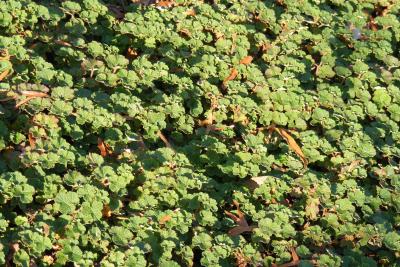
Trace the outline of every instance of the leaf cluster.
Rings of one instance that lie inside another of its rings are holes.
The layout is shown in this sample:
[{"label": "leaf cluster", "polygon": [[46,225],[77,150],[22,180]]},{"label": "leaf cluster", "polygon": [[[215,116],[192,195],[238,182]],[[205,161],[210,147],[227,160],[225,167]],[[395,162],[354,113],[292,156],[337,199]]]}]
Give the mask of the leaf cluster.
[{"label": "leaf cluster", "polygon": [[0,4],[0,184],[0,266],[35,266],[247,266],[400,266],[400,7],[397,1],[349,0],[292,1],[224,0],[127,1],[77,0],[60,1],[6,0]]}]

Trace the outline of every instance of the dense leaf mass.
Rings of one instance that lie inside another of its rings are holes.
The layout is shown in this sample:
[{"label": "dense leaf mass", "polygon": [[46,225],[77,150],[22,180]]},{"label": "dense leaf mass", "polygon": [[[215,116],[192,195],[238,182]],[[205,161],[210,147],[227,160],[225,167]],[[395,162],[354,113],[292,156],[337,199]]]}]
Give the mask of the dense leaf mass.
[{"label": "dense leaf mass", "polygon": [[172,1],[118,0],[2,0],[0,6],[0,224],[0,266],[279,266],[400,266],[400,130],[400,8],[397,0],[269,0],[178,0]]}]

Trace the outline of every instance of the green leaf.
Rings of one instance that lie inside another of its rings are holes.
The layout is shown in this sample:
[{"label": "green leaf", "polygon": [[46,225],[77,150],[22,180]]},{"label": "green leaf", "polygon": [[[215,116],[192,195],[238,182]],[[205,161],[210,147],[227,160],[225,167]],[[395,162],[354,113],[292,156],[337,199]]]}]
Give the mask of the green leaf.
[{"label": "green leaf", "polygon": [[76,206],[80,201],[77,193],[70,191],[67,192],[60,192],[55,198],[55,203],[59,205],[59,209],[61,213],[66,214],[68,214],[76,210]]}]

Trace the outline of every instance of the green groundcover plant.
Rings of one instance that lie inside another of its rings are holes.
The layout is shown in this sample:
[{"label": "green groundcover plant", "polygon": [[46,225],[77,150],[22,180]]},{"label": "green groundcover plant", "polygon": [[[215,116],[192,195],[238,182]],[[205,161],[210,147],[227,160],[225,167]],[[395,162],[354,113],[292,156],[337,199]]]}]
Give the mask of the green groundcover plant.
[{"label": "green groundcover plant", "polygon": [[395,0],[184,0],[167,1],[137,0],[2,0],[0,7],[0,266],[386,266],[400,266],[400,3]]}]

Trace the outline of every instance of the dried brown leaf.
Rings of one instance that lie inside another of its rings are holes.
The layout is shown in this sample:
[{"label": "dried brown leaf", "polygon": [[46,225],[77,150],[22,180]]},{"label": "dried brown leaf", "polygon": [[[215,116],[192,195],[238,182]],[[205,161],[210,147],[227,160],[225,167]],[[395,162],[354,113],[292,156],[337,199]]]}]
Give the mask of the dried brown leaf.
[{"label": "dried brown leaf", "polygon": [[102,216],[106,218],[110,218],[112,214],[112,213],[111,209],[109,205],[105,204],[104,206],[103,204],[102,215]]},{"label": "dried brown leaf", "polygon": [[241,251],[237,251],[234,253],[235,259],[235,263],[236,267],[247,267],[249,260]]},{"label": "dried brown leaf", "polygon": [[23,100],[19,102],[15,105],[15,108],[18,108],[23,105],[27,103],[31,100],[38,97],[34,96],[31,96],[29,97],[28,97]]},{"label": "dried brown leaf", "polygon": [[8,69],[4,71],[0,74],[0,81],[1,81],[9,74],[10,70]]},{"label": "dried brown leaf", "polygon": [[233,220],[239,226],[236,226],[228,231],[228,234],[232,236],[240,235],[241,233],[246,232],[252,231],[257,226],[249,226],[247,221],[245,218],[244,214],[240,211],[239,207],[239,203],[237,201],[233,201],[233,202],[237,209],[237,214],[239,215],[236,215],[228,211],[225,211],[225,214]]},{"label": "dried brown leaf", "polygon": [[43,92],[34,91],[30,91],[26,90],[27,91],[20,91],[19,93],[26,96],[33,97],[48,97],[48,94]]},{"label": "dried brown leaf", "polygon": [[162,8],[170,8],[174,6],[175,4],[175,2],[173,1],[160,1],[156,3],[156,6]]},{"label": "dried brown leaf", "polygon": [[[241,222],[240,215],[240,213],[238,218],[235,214],[234,214],[228,211],[225,211],[225,214],[232,219],[235,223],[240,224],[242,225],[240,226],[243,226],[243,222]],[[247,221],[245,221],[245,225],[248,226],[247,223]]]},{"label": "dried brown leaf", "polygon": [[55,43],[63,46],[71,47],[72,45],[69,43],[65,41],[61,40],[56,40]]},{"label": "dried brown leaf", "polygon": [[251,63],[253,59],[253,57],[251,56],[248,56],[244,57],[244,58],[240,60],[239,64],[247,65]]},{"label": "dried brown leaf", "polygon": [[132,48],[128,48],[126,53],[126,57],[129,59],[133,59],[137,57],[138,55],[137,51],[136,50]]},{"label": "dried brown leaf", "polygon": [[300,259],[296,252],[294,248],[291,248],[292,261],[291,262],[280,265],[279,266],[275,264],[271,265],[274,267],[289,267],[298,266],[300,262]]},{"label": "dried brown leaf", "polygon": [[271,178],[271,176],[259,176],[257,177],[253,177],[247,181],[246,182],[247,187],[252,190],[254,190],[259,187],[269,178]]},{"label": "dried brown leaf", "polygon": [[54,262],[54,258],[52,256],[48,255],[44,255],[43,258],[43,262],[49,264],[47,265],[52,265]]},{"label": "dried brown leaf", "polygon": [[224,79],[223,84],[226,84],[227,82],[232,80],[236,78],[238,74],[238,70],[237,72],[236,68],[232,68],[230,72],[230,75],[226,78]]},{"label": "dried brown leaf", "polygon": [[298,262],[300,259],[295,249],[296,248],[291,248],[291,250],[292,260]]},{"label": "dried brown leaf", "polygon": [[211,106],[206,119],[204,120],[199,120],[199,126],[207,126],[208,131],[210,130],[209,128],[214,122],[214,110],[218,107],[218,103],[215,97],[211,98]]},{"label": "dried brown leaf", "polygon": [[195,10],[193,9],[188,9],[185,13],[187,14],[185,15],[191,16],[195,16],[196,14]]},{"label": "dried brown leaf", "polygon": [[9,53],[7,49],[1,49],[0,52],[0,61],[7,61],[11,58],[10,57]]},{"label": "dried brown leaf", "polygon": [[50,232],[50,226],[48,224],[44,223],[43,222],[42,228],[43,226],[43,232],[45,236],[48,236]]},{"label": "dried brown leaf", "polygon": [[102,139],[100,138],[98,138],[98,144],[97,146],[100,151],[101,156],[103,157],[107,156],[108,152],[107,154],[107,150],[106,147]]},{"label": "dried brown leaf", "polygon": [[208,126],[213,124],[214,117],[213,115],[213,111],[210,111],[206,119],[204,120],[199,120],[198,122],[199,126],[204,127],[204,126]]},{"label": "dried brown leaf", "polygon": [[281,128],[273,127],[273,128],[279,135],[285,139],[288,145],[300,158],[305,166],[308,164],[308,161],[305,156],[300,147],[292,136],[283,129]]},{"label": "dried brown leaf", "polygon": [[31,100],[35,98],[39,98],[48,97],[48,94],[46,93],[34,91],[20,91],[19,93],[22,95],[27,96],[27,97],[19,102],[15,105],[15,108],[18,108],[23,105],[27,103]]},{"label": "dried brown leaf", "polygon": [[387,173],[385,169],[383,168],[381,168],[373,172],[375,173],[375,174],[381,177],[386,177],[387,175]]},{"label": "dried brown leaf", "polygon": [[236,236],[241,234],[245,232],[250,232],[255,228],[257,227],[255,226],[237,226],[233,228],[228,231],[228,234],[232,236]]},{"label": "dried brown leaf", "polygon": [[165,215],[159,220],[159,224],[163,225],[164,224],[172,219],[173,218],[169,215]]},{"label": "dried brown leaf", "polygon": [[33,136],[32,133],[28,133],[28,138],[29,144],[32,149],[34,149],[36,145],[36,140]]},{"label": "dried brown leaf", "polygon": [[186,36],[190,37],[191,36],[191,32],[187,29],[180,29],[179,32]]},{"label": "dried brown leaf", "polygon": [[376,31],[378,31],[378,24],[375,22],[374,17],[370,16],[370,18],[368,24],[367,24],[369,29],[370,29],[375,32]]}]

